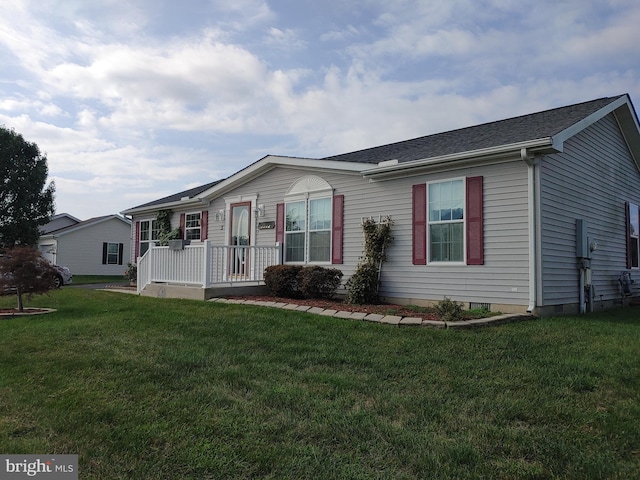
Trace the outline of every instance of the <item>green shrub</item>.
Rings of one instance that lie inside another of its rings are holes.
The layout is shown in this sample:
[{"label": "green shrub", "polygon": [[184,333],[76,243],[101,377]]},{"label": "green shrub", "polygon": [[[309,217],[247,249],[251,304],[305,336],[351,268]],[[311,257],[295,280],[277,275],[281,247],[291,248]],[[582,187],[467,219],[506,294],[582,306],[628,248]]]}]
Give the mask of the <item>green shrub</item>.
[{"label": "green shrub", "polygon": [[343,275],[342,271],[334,268],[325,268],[318,266],[303,267],[298,275],[299,287],[302,294],[305,298],[322,298],[329,299],[335,296],[336,291],[340,285]]},{"label": "green shrub", "polygon": [[332,298],[340,284],[343,274],[340,270],[332,268],[325,268],[318,266],[313,266],[305,267],[298,265],[274,265],[266,268],[264,276],[265,283],[271,295],[289,298]]},{"label": "green shrub", "polygon": [[346,302],[354,304],[373,304],[378,303],[379,299],[378,290],[379,276],[378,265],[370,262],[364,262],[359,264],[356,270],[346,283],[347,291]]},{"label": "green shrub", "polygon": [[463,303],[454,301],[445,296],[443,300],[438,302],[435,306],[436,311],[440,317],[441,321],[458,321],[462,319],[463,315]]},{"label": "green shrub", "polygon": [[299,279],[299,274],[303,267],[298,265],[276,265],[265,268],[264,279],[265,283],[271,295],[289,298],[299,298],[303,295],[300,290]]}]

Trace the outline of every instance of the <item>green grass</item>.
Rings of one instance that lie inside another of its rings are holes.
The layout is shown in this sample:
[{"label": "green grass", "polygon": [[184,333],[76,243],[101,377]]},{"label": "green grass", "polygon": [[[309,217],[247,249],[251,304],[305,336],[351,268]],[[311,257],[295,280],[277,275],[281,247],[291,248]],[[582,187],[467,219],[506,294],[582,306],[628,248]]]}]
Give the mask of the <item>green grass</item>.
[{"label": "green grass", "polygon": [[[58,308],[56,314],[0,320],[0,451],[8,454],[59,453],[79,454],[81,479],[346,478],[457,478],[532,478],[621,479],[640,478],[640,320],[637,310],[627,309],[579,318],[551,318],[480,329],[457,331],[414,327],[400,328],[359,321],[348,321],[277,309],[179,300],[145,298],[115,293],[65,288],[34,299],[27,305]],[[13,306],[14,298],[1,297],[0,306]]]},{"label": "green grass", "polygon": [[99,284],[117,284],[128,283],[128,282],[123,275],[112,276],[104,275],[74,275],[72,283],[74,285]]}]

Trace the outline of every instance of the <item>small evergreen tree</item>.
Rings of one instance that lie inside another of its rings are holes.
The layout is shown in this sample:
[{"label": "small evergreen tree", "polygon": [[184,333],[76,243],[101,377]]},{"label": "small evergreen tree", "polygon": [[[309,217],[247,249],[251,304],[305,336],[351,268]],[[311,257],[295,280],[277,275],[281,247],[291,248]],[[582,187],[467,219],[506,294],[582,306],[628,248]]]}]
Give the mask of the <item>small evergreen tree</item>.
[{"label": "small evergreen tree", "polygon": [[35,245],[39,237],[39,227],[49,222],[51,216],[54,212],[54,196],[55,188],[52,182],[45,188],[48,173],[47,160],[46,156],[41,154],[38,146],[34,143],[26,141],[21,135],[12,130],[0,126],[0,170],[2,177],[0,184],[0,247],[10,248],[16,245]]}]

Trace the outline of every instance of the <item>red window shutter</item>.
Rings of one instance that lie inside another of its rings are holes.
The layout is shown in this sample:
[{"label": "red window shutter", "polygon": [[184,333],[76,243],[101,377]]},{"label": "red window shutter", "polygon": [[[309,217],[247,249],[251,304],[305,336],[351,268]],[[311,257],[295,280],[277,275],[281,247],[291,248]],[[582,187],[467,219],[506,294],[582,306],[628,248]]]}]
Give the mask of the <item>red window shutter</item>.
[{"label": "red window shutter", "polygon": [[631,227],[630,206],[630,202],[625,202],[625,210],[626,232],[626,268],[628,269],[632,268],[632,250]]},{"label": "red window shutter", "polygon": [[477,177],[468,177],[466,180],[466,204],[465,213],[466,219],[467,265],[484,265],[483,228],[483,176]]},{"label": "red window shutter", "polygon": [[140,242],[140,222],[136,220],[135,229],[134,249],[135,253],[134,262],[137,262],[137,259],[139,255],[140,245],[139,240]]},{"label": "red window shutter", "polygon": [[412,186],[412,261],[414,265],[426,265],[426,229],[427,221],[426,214],[426,184],[418,184]]},{"label": "red window shutter", "polygon": [[185,229],[186,221],[186,215],[185,213],[181,213],[180,216],[180,222],[181,238],[184,239],[186,238],[186,233]]},{"label": "red window shutter", "polygon": [[280,203],[276,205],[276,236],[275,241],[281,244],[284,242],[285,219],[284,208],[285,207],[284,203]]},{"label": "red window shutter", "polygon": [[343,264],[343,233],[344,229],[343,224],[344,195],[335,195],[333,198],[332,223],[332,244],[331,257],[332,264]]},{"label": "red window shutter", "polygon": [[209,211],[205,210],[201,212],[201,240],[203,241],[207,240],[208,234],[208,212]]}]

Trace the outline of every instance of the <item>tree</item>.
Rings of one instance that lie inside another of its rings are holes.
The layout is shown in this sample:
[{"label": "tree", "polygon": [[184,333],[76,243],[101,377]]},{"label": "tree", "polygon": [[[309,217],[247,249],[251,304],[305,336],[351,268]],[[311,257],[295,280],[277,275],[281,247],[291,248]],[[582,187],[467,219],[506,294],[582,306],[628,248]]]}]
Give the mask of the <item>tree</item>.
[{"label": "tree", "polygon": [[40,253],[36,248],[28,246],[17,246],[6,251],[0,257],[0,291],[7,292],[16,291],[18,303],[18,312],[24,312],[23,295],[29,298],[34,294],[45,293],[55,287],[56,270]]},{"label": "tree", "polygon": [[22,136],[13,130],[0,126],[0,171],[2,175],[0,185],[0,247],[10,248],[16,245],[36,245],[39,235],[39,227],[47,223],[54,212],[54,198],[55,186],[52,182],[45,187],[48,173],[47,160],[46,156],[41,154],[38,146],[34,143],[26,141]]}]

